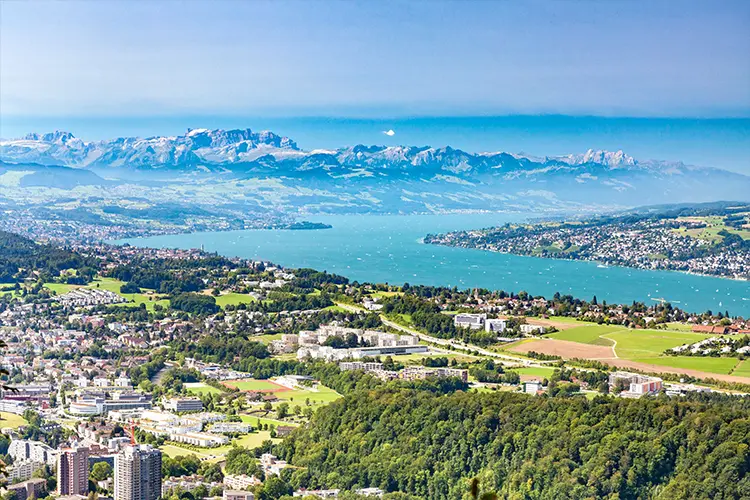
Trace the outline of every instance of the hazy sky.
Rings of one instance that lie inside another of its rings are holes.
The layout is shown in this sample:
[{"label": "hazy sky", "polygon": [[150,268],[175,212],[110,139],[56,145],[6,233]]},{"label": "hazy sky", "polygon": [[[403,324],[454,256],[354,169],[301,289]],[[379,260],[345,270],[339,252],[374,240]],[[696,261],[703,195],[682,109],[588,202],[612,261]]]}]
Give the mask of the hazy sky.
[{"label": "hazy sky", "polygon": [[46,116],[98,116],[212,114],[376,116],[563,113],[614,116],[750,116],[750,1],[528,1],[421,2],[251,1],[67,1],[0,2],[0,118]]}]

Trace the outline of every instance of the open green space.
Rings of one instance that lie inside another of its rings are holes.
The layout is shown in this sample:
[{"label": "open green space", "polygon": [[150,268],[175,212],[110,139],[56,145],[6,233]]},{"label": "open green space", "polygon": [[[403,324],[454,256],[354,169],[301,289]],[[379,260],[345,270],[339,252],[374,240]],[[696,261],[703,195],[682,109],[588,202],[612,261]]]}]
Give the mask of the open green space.
[{"label": "open green space", "polygon": [[267,391],[269,392],[281,390],[285,388],[266,380],[252,379],[243,379],[239,380],[235,380],[227,382],[228,386],[237,388],[241,391]]},{"label": "open green space", "polygon": [[306,400],[309,399],[312,405],[318,405],[327,404],[343,397],[333,390],[319,383],[315,391],[307,389],[296,389],[289,391],[279,392],[275,394],[281,402],[285,401],[291,404],[297,404],[304,405]]},{"label": "open green space", "polygon": [[548,367],[523,367],[521,368],[515,368],[507,370],[512,371],[522,375],[532,376],[545,378],[551,376],[555,369]]},{"label": "open green space", "polygon": [[622,327],[617,326],[597,325],[587,325],[568,329],[547,335],[551,338],[587,344],[609,346],[613,344],[613,341],[601,336],[622,330]]},{"label": "open green space", "polygon": [[697,370],[710,373],[723,374],[728,374],[737,365],[738,361],[736,358],[704,357],[690,356],[661,356],[661,357],[633,359],[634,361],[668,367],[676,368]]},{"label": "open green space", "polygon": [[165,308],[169,308],[169,300],[149,290],[144,289],[139,293],[121,293],[120,288],[126,282],[112,278],[105,277],[96,279],[85,287],[108,290],[125,298],[130,302],[119,305],[126,306],[145,304],[147,309],[153,311],[154,305],[158,304]]},{"label": "open green space", "polygon": [[267,425],[280,426],[297,426],[300,424],[293,422],[288,422],[280,420],[264,417],[258,416],[254,414],[250,413],[251,414],[244,414],[240,415],[242,422],[251,424],[255,427],[260,419],[261,424]]},{"label": "open green space", "polygon": [[13,413],[5,412],[0,412],[0,428],[17,428],[26,425],[28,422],[21,416]]},{"label": "open green space", "polygon": [[219,460],[235,445],[251,449],[259,446],[265,441],[270,439],[277,443],[279,439],[272,439],[270,435],[270,431],[256,431],[233,440],[229,443],[220,447],[208,448],[192,448],[184,447],[176,443],[168,443],[161,446],[162,452],[171,457],[194,455],[201,459],[208,460],[210,459]]},{"label": "open green space", "polygon": [[207,394],[220,394],[223,392],[221,390],[201,382],[195,382],[191,383],[184,383],[184,386],[189,393],[200,396]]},{"label": "open green space", "polygon": [[740,362],[736,367],[732,374],[733,375],[746,377],[750,377],[750,359],[747,359]]},{"label": "open green space", "polygon": [[67,293],[72,290],[79,287],[79,285],[73,285],[61,283],[45,283],[43,286],[58,295],[61,295]]},{"label": "open green space", "polygon": [[688,343],[693,343],[713,336],[704,334],[663,330],[649,330],[621,329],[612,333],[604,334],[606,338],[616,341],[615,351],[619,357],[629,359],[661,356],[665,350]]},{"label": "open green space", "polygon": [[281,332],[274,334],[270,334],[260,335],[249,337],[249,340],[260,342],[267,345],[276,340],[280,340],[282,336]]},{"label": "open green space", "polygon": [[222,294],[215,297],[217,305],[223,308],[228,305],[236,306],[240,304],[246,304],[251,303],[256,301],[255,297],[248,294],[244,294],[231,292],[231,293]]}]

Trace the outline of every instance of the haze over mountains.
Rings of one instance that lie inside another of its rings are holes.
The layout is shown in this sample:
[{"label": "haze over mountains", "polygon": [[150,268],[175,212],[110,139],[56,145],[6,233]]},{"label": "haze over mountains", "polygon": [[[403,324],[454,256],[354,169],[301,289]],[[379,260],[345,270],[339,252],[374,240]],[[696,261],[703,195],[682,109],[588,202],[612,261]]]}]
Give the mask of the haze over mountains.
[{"label": "haze over mountains", "polygon": [[191,203],[218,206],[225,204],[307,213],[414,212],[450,210],[525,210],[636,206],[647,204],[708,201],[724,199],[750,200],[750,177],[709,166],[689,166],[680,162],[636,159],[623,152],[593,150],[559,157],[537,157],[500,152],[472,153],[449,147],[356,145],[334,150],[301,150],[293,140],[267,131],[189,129],[183,136],[128,138],[86,142],[67,132],[33,133],[19,139],[0,141],[0,194],[16,198],[20,193],[8,193],[8,188],[48,188],[54,194],[66,189],[74,197],[85,196],[84,186],[99,186],[107,191],[113,201],[128,197],[126,186],[143,185],[145,189],[162,191],[154,199],[169,200],[168,187],[190,183],[197,194]]}]

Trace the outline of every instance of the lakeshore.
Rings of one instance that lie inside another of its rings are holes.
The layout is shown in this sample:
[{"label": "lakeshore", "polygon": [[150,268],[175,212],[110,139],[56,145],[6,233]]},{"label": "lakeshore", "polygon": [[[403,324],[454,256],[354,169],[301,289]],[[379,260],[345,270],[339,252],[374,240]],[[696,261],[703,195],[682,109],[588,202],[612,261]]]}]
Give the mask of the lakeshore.
[{"label": "lakeshore", "polygon": [[691,312],[726,311],[733,315],[750,316],[750,284],[746,281],[732,280],[671,271],[654,271],[615,266],[600,268],[596,262],[544,258],[422,244],[424,234],[486,227],[523,220],[535,214],[458,214],[391,216],[319,216],[310,219],[334,226],[324,231],[253,230],[166,235],[117,241],[141,247],[200,248],[223,255],[267,260],[291,267],[309,267],[343,275],[358,281],[454,286],[463,289],[476,287],[519,292],[523,290],[535,295],[550,297],[556,292],[587,298],[596,295],[599,300],[624,303],[638,301],[648,303],[661,298]]}]

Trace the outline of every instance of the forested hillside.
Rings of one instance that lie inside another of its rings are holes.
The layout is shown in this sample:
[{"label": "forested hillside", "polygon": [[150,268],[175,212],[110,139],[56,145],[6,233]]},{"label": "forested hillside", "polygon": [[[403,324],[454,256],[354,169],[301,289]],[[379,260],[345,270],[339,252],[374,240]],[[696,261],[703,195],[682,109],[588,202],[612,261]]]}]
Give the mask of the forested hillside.
[{"label": "forested hillside", "polygon": [[38,244],[31,240],[9,232],[0,231],[0,282],[5,283],[17,282],[32,275],[32,271],[53,276],[58,276],[61,270],[73,269],[77,271],[77,276],[73,280],[82,283],[88,282],[95,273],[96,262],[80,255],[55,246]]},{"label": "forested hillside", "polygon": [[500,497],[539,499],[584,498],[701,498],[728,499],[750,498],[750,401],[713,396],[711,400],[678,400],[661,397],[636,400],[532,397],[522,394],[457,392],[445,395],[385,386],[368,392],[358,391],[316,413],[309,427],[298,430],[280,446],[285,457],[297,466],[308,467],[304,481],[308,487],[337,487],[372,486],[432,499],[460,498],[468,493],[471,478],[479,477],[482,492],[496,492]]}]

